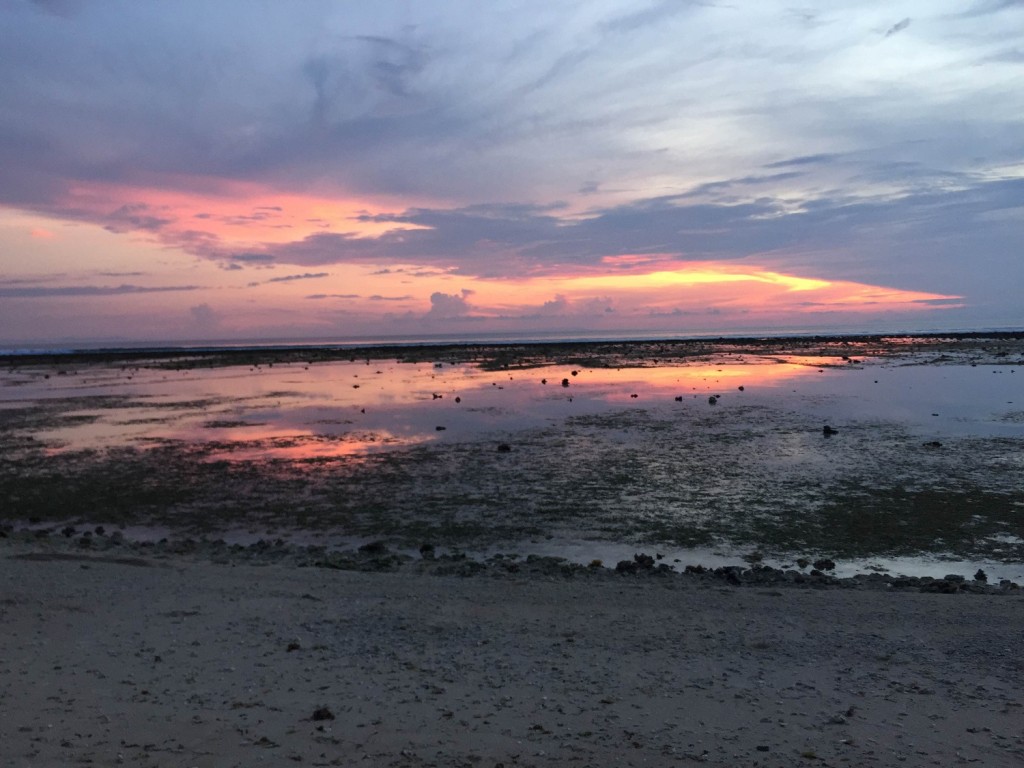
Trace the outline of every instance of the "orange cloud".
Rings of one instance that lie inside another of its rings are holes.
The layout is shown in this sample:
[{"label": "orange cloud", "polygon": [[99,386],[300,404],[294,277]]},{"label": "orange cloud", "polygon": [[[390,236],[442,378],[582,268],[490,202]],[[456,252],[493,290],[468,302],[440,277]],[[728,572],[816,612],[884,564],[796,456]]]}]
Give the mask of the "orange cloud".
[{"label": "orange cloud", "polygon": [[[578,275],[547,276],[515,280],[464,280],[465,285],[474,289],[473,308],[477,314],[505,314],[524,313],[557,305],[569,313],[597,300],[612,304],[617,312],[639,314],[704,311],[728,309],[765,314],[803,313],[829,311],[864,312],[924,310],[940,305],[944,307],[958,306],[959,296],[912,291],[847,281],[836,281],[786,274],[749,265],[740,266],[713,262],[674,262],[646,272],[635,268],[640,261],[624,261],[633,268],[625,272],[594,274],[590,270]],[[536,302],[536,296],[558,297],[558,301]]]},{"label": "orange cloud", "polygon": [[[342,233],[362,237],[374,237],[397,228],[394,223],[373,221],[372,215],[395,209],[396,205],[407,206],[410,202],[332,194],[328,196],[278,192],[257,183],[193,177],[160,178],[159,184],[135,186],[94,182],[70,186],[58,203],[61,208],[73,210],[116,231],[149,231],[165,242],[178,243],[209,241],[235,246],[273,245],[298,241],[317,233]],[[419,228],[411,224],[402,224],[403,229]]]}]

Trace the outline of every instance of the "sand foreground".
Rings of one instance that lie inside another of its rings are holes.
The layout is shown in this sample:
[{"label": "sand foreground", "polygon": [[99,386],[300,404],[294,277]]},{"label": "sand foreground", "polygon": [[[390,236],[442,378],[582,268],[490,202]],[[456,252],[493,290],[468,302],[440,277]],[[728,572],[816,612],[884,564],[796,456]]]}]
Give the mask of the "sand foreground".
[{"label": "sand foreground", "polygon": [[1020,595],[921,594],[850,590],[740,587],[625,575],[593,580],[551,577],[467,578],[406,573],[363,573],[278,565],[220,564],[182,559],[113,558],[91,554],[36,557],[3,550],[0,563],[0,763],[12,766],[114,765],[223,767],[261,765],[484,766],[625,765],[793,766],[798,765],[1024,765],[1024,663],[1021,656],[1024,602]]}]

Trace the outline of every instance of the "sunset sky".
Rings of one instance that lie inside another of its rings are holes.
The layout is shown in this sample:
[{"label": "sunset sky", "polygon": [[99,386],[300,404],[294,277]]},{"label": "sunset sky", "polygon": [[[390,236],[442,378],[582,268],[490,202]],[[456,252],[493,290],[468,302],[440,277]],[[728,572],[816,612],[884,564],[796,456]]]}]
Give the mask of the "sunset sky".
[{"label": "sunset sky", "polygon": [[257,339],[575,334],[671,335],[803,331],[883,331],[1024,327],[1024,0],[895,0],[818,4],[822,9],[777,2],[600,1],[390,2],[4,0],[0,10],[0,344]]}]

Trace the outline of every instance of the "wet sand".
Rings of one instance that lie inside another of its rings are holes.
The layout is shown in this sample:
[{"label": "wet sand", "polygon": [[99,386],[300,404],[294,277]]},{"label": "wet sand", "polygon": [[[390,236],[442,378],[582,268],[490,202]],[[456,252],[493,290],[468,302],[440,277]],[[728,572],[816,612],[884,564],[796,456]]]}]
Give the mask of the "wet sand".
[{"label": "wet sand", "polygon": [[1024,601],[1016,595],[929,594],[845,589],[743,588],[707,581],[607,573],[599,578],[507,573],[500,578],[445,576],[404,571],[367,573],[279,564],[256,565],[230,557],[217,564],[191,557],[79,552],[4,539],[0,558],[0,757],[9,766],[115,765],[216,767],[257,765],[504,766],[708,765],[713,766],[959,765],[1018,766],[1024,763],[1024,662],[1019,654]]}]

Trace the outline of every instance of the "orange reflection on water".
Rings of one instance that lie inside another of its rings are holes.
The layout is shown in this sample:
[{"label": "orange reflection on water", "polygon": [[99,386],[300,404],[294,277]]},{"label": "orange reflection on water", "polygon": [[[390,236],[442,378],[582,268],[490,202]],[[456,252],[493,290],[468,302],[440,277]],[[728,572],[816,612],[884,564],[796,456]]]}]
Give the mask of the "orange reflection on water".
[{"label": "orange reflection on water", "polygon": [[636,395],[664,397],[716,392],[743,387],[743,391],[760,388],[777,387],[801,377],[816,373],[816,369],[800,362],[781,362],[774,360],[749,358],[743,362],[717,363],[701,363],[682,365],[656,366],[642,368],[584,369],[569,380],[570,390],[609,401],[631,400]]},{"label": "orange reflection on water", "polygon": [[310,432],[302,433],[281,429],[258,428],[239,430],[235,439],[225,435],[214,442],[231,442],[230,447],[214,451],[205,456],[206,461],[237,461],[272,460],[305,461],[346,457],[354,457],[401,447],[416,445],[428,439],[429,435],[397,436],[384,431],[349,433],[338,435],[327,435]]}]

